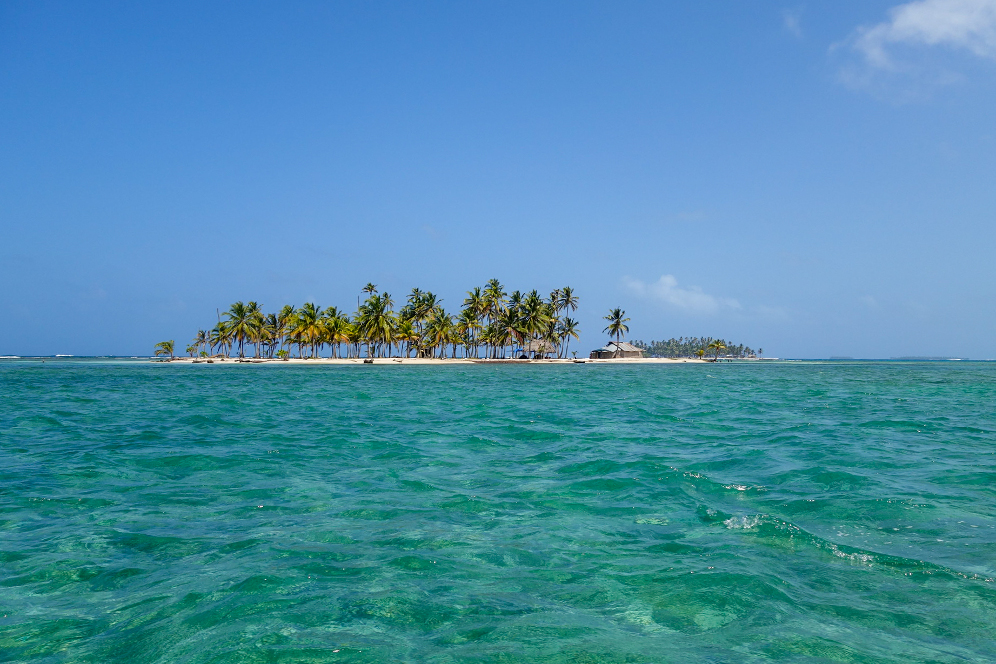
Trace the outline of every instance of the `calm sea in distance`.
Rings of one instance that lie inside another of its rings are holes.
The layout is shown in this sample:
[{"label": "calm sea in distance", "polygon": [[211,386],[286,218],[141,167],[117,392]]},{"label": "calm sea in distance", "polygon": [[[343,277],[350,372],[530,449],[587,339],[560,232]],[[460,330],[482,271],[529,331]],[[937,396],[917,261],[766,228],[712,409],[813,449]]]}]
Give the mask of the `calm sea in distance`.
[{"label": "calm sea in distance", "polygon": [[996,662],[996,362],[823,362],[648,365],[486,366],[219,366],[68,360],[0,360],[0,660],[32,663],[317,662],[493,663]]}]

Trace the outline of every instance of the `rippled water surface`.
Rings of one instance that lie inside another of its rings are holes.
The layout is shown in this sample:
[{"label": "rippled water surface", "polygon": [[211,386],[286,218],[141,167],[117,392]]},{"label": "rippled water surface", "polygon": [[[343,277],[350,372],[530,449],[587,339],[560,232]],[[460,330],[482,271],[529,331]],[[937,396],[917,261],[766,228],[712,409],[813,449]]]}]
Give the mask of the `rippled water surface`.
[{"label": "rippled water surface", "polygon": [[992,662],[996,654],[996,365],[977,363],[822,363],[643,366],[186,366],[77,361],[0,361],[0,660],[26,662],[631,662]]}]

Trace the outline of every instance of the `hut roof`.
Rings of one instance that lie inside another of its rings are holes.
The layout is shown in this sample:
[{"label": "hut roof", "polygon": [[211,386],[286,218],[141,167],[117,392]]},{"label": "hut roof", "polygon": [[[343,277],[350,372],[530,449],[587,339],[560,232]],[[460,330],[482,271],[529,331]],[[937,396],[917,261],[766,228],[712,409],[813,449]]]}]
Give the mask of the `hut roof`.
[{"label": "hut roof", "polygon": [[605,345],[605,349],[610,350],[616,350],[630,352],[643,352],[643,349],[626,342],[621,342],[611,341]]},{"label": "hut roof", "polygon": [[526,352],[546,352],[544,353],[556,352],[556,346],[551,342],[544,340],[531,340],[522,346],[522,350]]}]

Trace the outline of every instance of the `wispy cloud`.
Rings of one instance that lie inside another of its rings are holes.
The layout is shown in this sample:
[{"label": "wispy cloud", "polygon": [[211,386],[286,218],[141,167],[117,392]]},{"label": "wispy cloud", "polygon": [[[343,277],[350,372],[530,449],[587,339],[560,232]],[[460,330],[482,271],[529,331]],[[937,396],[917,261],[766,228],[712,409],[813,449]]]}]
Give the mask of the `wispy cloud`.
[{"label": "wispy cloud", "polygon": [[783,26],[785,30],[798,39],[802,39],[803,35],[801,25],[801,10],[785,10],[782,15],[783,21]]},{"label": "wispy cloud", "polygon": [[719,297],[706,293],[700,288],[696,286],[685,287],[679,286],[677,279],[671,274],[661,276],[658,281],[650,283],[628,277],[623,278],[626,288],[638,296],[659,301],[671,306],[691,313],[702,314],[713,314],[725,309],[740,309],[741,305],[734,299]]},{"label": "wispy cloud", "polygon": [[[841,69],[841,81],[853,87],[871,87],[891,75],[899,75],[916,83],[932,86],[964,80],[958,73],[942,68],[937,57],[930,57],[938,48],[953,53],[963,53],[986,59],[996,59],[996,0],[916,0],[892,8],[884,22],[858,27],[845,42],[834,44],[831,50],[849,52],[857,56],[859,61]],[[916,95],[914,90],[902,90],[902,96]]]},{"label": "wispy cloud", "polygon": [[996,0],[919,0],[892,8],[889,20],[876,25],[859,27],[853,37],[852,46],[862,54],[871,66],[893,70],[896,66],[891,50],[894,46],[941,46],[967,51],[979,57],[996,58]]}]

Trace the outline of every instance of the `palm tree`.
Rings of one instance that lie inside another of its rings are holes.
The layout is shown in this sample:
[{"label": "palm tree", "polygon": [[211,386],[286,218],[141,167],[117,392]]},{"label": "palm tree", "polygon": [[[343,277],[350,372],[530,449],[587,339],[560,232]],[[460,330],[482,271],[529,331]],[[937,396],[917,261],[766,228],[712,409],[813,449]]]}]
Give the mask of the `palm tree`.
[{"label": "palm tree", "polygon": [[456,326],[457,331],[465,341],[466,356],[470,357],[472,346],[475,350],[474,354],[476,357],[477,337],[477,332],[482,328],[477,314],[472,307],[468,307],[463,309],[457,319]]},{"label": "palm tree", "polygon": [[564,343],[560,357],[566,356],[569,344],[571,338],[579,339],[578,323],[574,320],[566,316],[559,326],[559,334]]},{"label": "palm tree", "polygon": [[264,316],[258,303],[254,301],[251,301],[246,304],[248,327],[247,340],[254,344],[255,348],[254,354],[256,358],[260,358],[260,352],[263,341],[263,330]]},{"label": "palm tree", "polygon": [[497,322],[500,332],[499,338],[502,352],[501,355],[504,359],[504,347],[508,345],[513,345],[517,342],[522,344],[523,338],[519,316],[518,305],[514,309],[510,304],[507,308],[500,312]]},{"label": "palm tree", "polygon": [[406,304],[399,313],[400,319],[405,320],[414,321],[417,310],[425,294],[418,288],[413,288],[406,299]]},{"label": "palm tree", "polygon": [[492,279],[487,282],[483,292],[482,314],[490,322],[495,322],[505,306],[506,293],[500,282],[496,279]]},{"label": "palm tree", "polygon": [[219,353],[227,357],[229,355],[233,337],[230,327],[226,322],[220,322],[211,330],[211,341],[210,343],[212,351],[217,345]]},{"label": "palm tree", "polygon": [[468,297],[463,301],[464,308],[460,316],[460,322],[464,327],[463,332],[469,335],[470,342],[468,346],[473,346],[475,350],[474,355],[477,356],[477,333],[482,327],[480,321],[485,315],[487,306],[485,297],[480,287],[476,287],[471,291],[467,292]]},{"label": "palm tree", "polygon": [[357,325],[368,342],[368,356],[378,355],[379,344],[383,344],[389,347],[393,344],[393,331],[395,326],[394,313],[389,308],[392,301],[387,293],[382,296],[375,294],[371,295],[361,307],[357,314]]},{"label": "palm tree", "polygon": [[609,314],[603,317],[603,319],[609,321],[609,325],[602,331],[616,337],[617,344],[629,329],[626,324],[630,319],[625,317],[625,311],[619,308],[615,308],[610,310]]},{"label": "palm tree", "polygon": [[251,316],[250,308],[241,301],[238,301],[230,307],[229,311],[224,314],[228,317],[227,326],[228,330],[234,339],[239,345],[239,358],[244,357],[244,344],[246,340],[250,338],[253,328],[253,323]]},{"label": "palm tree", "polygon": [[304,358],[303,348],[304,342],[300,329],[300,318],[296,310],[292,320],[292,324],[288,329],[285,335],[285,342],[289,350],[291,346],[296,345],[298,350],[298,357]]},{"label": "palm tree", "polygon": [[718,357],[721,351],[726,350],[727,347],[723,341],[717,339],[710,342],[707,348],[711,350],[714,354],[714,361],[718,361]]},{"label": "palm tree", "polygon": [[287,337],[289,330],[294,327],[295,309],[294,305],[284,305],[277,315],[276,333],[279,340],[281,349],[283,349],[284,343],[290,340]]},{"label": "palm tree", "polygon": [[560,313],[561,307],[560,303],[562,290],[559,288],[552,290],[549,296],[549,300],[548,300],[555,315]]},{"label": "palm tree", "polygon": [[552,316],[549,320],[546,330],[540,335],[540,339],[543,343],[540,347],[539,351],[544,357],[548,354],[552,354],[555,350],[559,358],[560,353],[560,347],[562,339],[560,332],[560,319]]},{"label": "palm tree", "polygon": [[337,307],[332,306],[319,313],[319,325],[321,329],[319,347],[319,356],[322,347],[325,343],[330,344],[332,356],[335,354],[335,346],[337,342],[336,338],[341,324],[337,322],[343,316]]},{"label": "palm tree", "polygon": [[567,312],[568,315],[577,309],[579,301],[572,288],[567,286],[560,289],[559,294],[559,298],[556,305],[558,311],[562,310]]},{"label": "palm tree", "polygon": [[520,312],[517,329],[520,338],[523,342],[527,339],[532,340],[550,336],[551,326],[553,315],[549,305],[541,299],[537,291],[533,290],[523,298],[518,308]]},{"label": "palm tree", "polygon": [[411,320],[403,320],[399,322],[395,332],[395,338],[400,344],[404,343],[404,357],[410,357],[410,353],[413,346],[420,338],[413,325]]},{"label": "palm tree", "polygon": [[359,349],[362,337],[355,322],[351,322],[347,320],[342,332],[342,336],[347,348],[347,357],[353,357],[355,350],[355,354],[358,358],[360,354]]},{"label": "palm tree", "polygon": [[463,304],[464,308],[472,311],[475,315],[479,316],[481,315],[485,305],[485,298],[481,288],[476,286],[473,290],[467,292],[467,297],[464,299]]},{"label": "palm tree", "polygon": [[427,291],[422,297],[416,311],[416,321],[423,322],[433,315],[437,310],[441,308],[441,299],[437,297],[434,293]]},{"label": "palm tree", "polygon": [[299,340],[299,345],[306,344],[311,346],[311,352],[310,357],[314,358],[317,351],[317,347],[322,337],[323,332],[322,323],[320,319],[320,308],[313,303],[305,303],[298,312],[297,320],[297,324],[294,331]]},{"label": "palm tree", "polygon": [[[349,321],[347,317],[338,313],[334,316],[327,316],[325,323],[326,339],[332,348],[332,357],[342,356],[340,350],[341,344],[348,342],[347,329],[349,325]],[[330,307],[326,314],[334,308]]]},{"label": "palm tree", "polygon": [[279,332],[279,322],[277,314],[271,313],[264,316],[260,327],[259,336],[261,343],[265,344],[267,348],[267,356],[272,358],[277,342],[280,337]]},{"label": "palm tree", "polygon": [[487,325],[482,332],[480,339],[485,345],[487,352],[487,356],[493,359],[497,357],[497,350],[500,346],[504,346],[505,342],[504,332],[500,325],[496,322],[492,322]]},{"label": "palm tree", "polygon": [[208,332],[204,330],[198,330],[197,334],[194,339],[192,343],[196,348],[197,350],[201,350],[202,346],[206,352],[207,347],[210,342],[210,336]]},{"label": "palm tree", "polygon": [[429,322],[427,333],[430,347],[434,348],[439,345],[440,351],[440,359],[445,358],[445,346],[450,340],[453,324],[452,317],[446,313],[442,308],[438,308],[433,317]]},{"label": "palm tree", "polygon": [[155,346],[154,356],[161,356],[168,355],[172,361],[174,354],[174,341],[172,340],[160,342]]}]

